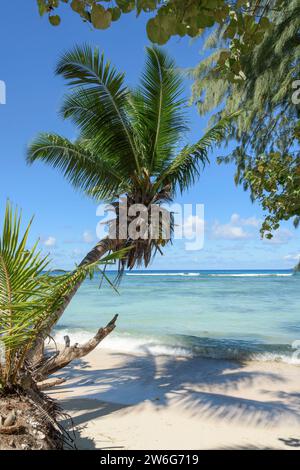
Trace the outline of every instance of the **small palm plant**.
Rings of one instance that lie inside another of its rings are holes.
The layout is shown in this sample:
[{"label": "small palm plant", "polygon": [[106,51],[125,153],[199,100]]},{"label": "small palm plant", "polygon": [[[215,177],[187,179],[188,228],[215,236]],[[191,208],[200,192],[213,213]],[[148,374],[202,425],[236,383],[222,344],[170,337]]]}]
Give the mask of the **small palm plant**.
[{"label": "small palm plant", "polygon": [[[75,269],[73,272],[55,276],[45,272],[49,262],[49,257],[43,257],[36,244],[30,250],[27,245],[31,221],[22,236],[21,231],[21,217],[19,212],[13,210],[9,202],[6,208],[3,231],[0,237],[0,392],[4,393],[19,388],[25,390],[34,389],[38,381],[42,380],[55,370],[64,366],[76,357],[80,357],[86,354],[98,344],[114,327],[115,319],[106,328],[102,328],[91,342],[84,345],[84,349],[77,347],[75,354],[72,347],[65,348],[61,354],[54,354],[53,358],[41,363],[34,369],[29,367],[28,358],[39,338],[45,338],[45,334],[53,320],[53,315],[60,307],[65,296],[70,294],[76,284],[83,281],[88,274],[92,275],[97,268],[98,264],[91,265]],[[109,262],[112,256],[104,261]]]},{"label": "small palm plant", "polygon": [[[188,129],[185,112],[186,104],[182,97],[182,81],[173,61],[161,50],[155,47],[148,47],[146,65],[139,87],[131,91],[124,83],[124,75],[105,61],[99,50],[85,46],[77,47],[63,55],[57,66],[56,73],[63,76],[70,87],[70,92],[65,96],[61,110],[61,115],[75,124],[80,134],[75,142],[56,134],[41,133],[28,148],[27,162],[42,161],[60,170],[71,184],[97,201],[104,200],[115,206],[118,220],[119,216],[119,198],[126,195],[129,213],[131,205],[141,204],[150,211],[154,205],[161,207],[164,203],[173,201],[177,190],[184,191],[197,180],[204,165],[208,160],[208,153],[212,146],[223,138],[229,127],[232,117],[223,119],[194,144],[180,147],[180,143]],[[138,264],[148,265],[153,255],[172,239],[163,237],[134,239],[129,236],[124,238],[117,235],[115,239],[104,238],[82,259],[81,266],[93,263],[103,257],[106,252],[130,247],[121,264],[131,269]],[[59,318],[80,285],[80,280],[70,295],[65,297],[65,301],[55,318]],[[132,221],[128,214],[127,218],[128,224]]]}]

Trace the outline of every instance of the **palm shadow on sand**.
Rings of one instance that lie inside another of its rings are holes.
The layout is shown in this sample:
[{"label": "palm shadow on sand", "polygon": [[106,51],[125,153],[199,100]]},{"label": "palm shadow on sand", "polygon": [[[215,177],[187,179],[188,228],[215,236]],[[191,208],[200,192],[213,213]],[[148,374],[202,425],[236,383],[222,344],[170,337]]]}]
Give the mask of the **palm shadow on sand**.
[{"label": "palm shadow on sand", "polygon": [[[288,394],[283,391],[276,394],[270,392],[272,396],[263,401],[238,397],[234,394],[241,386],[250,388],[262,378],[284,389],[284,380],[276,374],[259,371],[252,372],[247,370],[243,370],[243,365],[238,362],[196,358],[183,358],[179,360],[171,357],[165,357],[163,363],[157,363],[157,358],[150,354],[140,357],[127,354],[116,354],[123,359],[120,366],[109,369],[89,370],[88,363],[83,360],[78,361],[74,370],[74,363],[66,372],[72,376],[72,383],[55,387],[53,395],[60,389],[65,393],[70,392],[74,386],[84,389],[88,388],[88,393],[83,400],[78,394],[76,398],[66,398],[60,401],[63,408],[70,412],[77,412],[73,422],[80,430],[89,421],[121,410],[125,413],[130,412],[131,405],[138,405],[142,408],[144,403],[153,402],[158,409],[167,406],[170,400],[174,400],[192,417],[216,418],[229,422],[236,420],[242,421],[245,425],[260,426],[273,426],[284,420],[290,420],[300,424],[300,394]],[[269,391],[264,390],[266,397]],[[79,411],[84,408],[83,414]],[[287,446],[292,445],[286,442]]]}]

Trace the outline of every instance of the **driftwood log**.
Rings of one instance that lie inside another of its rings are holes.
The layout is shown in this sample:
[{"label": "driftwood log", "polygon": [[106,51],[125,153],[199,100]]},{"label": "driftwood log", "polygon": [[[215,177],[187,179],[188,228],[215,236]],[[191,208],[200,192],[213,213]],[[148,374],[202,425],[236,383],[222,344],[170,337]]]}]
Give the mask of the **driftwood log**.
[{"label": "driftwood log", "polygon": [[39,388],[44,390],[53,386],[64,382],[66,380],[60,378],[51,382],[46,379],[51,375],[70,364],[73,360],[82,358],[95,349],[101,341],[111,333],[115,328],[118,315],[115,315],[111,321],[106,326],[99,329],[94,337],[82,345],[76,344],[71,347],[71,342],[68,336],[65,337],[65,347],[60,351],[53,354],[48,358],[43,360],[36,368],[33,374],[34,378],[38,384]]},{"label": "driftwood log", "polygon": [[38,389],[42,391],[47,390],[51,388],[66,382],[66,378],[57,378],[59,379],[47,380],[43,381],[38,383]]}]

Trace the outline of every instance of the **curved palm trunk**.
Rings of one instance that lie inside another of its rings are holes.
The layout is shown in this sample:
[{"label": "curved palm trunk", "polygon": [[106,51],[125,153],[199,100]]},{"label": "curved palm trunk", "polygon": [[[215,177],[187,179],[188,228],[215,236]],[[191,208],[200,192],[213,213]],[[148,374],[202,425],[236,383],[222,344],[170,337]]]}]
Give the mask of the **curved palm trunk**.
[{"label": "curved palm trunk", "polygon": [[[86,265],[92,264],[98,261],[112,248],[112,244],[110,238],[106,237],[97,244],[84,258],[79,265],[80,267]],[[74,287],[70,294],[66,296],[62,305],[59,309],[55,314],[50,329],[51,330],[61,317],[64,312],[83,282],[81,279]]]},{"label": "curved palm trunk", "polygon": [[[30,363],[35,367],[40,363],[43,358],[44,354],[44,341],[45,335],[50,335],[51,330],[56,324],[59,320],[70,303],[72,299],[82,284],[84,280],[79,280],[72,290],[64,299],[63,303],[59,309],[55,313],[51,320],[47,329],[43,332],[43,336],[37,339],[36,345],[30,352],[27,358]],[[79,266],[85,265],[92,264],[100,260],[112,247],[112,243],[110,239],[106,237],[98,243],[93,248],[84,258],[81,262]]]}]

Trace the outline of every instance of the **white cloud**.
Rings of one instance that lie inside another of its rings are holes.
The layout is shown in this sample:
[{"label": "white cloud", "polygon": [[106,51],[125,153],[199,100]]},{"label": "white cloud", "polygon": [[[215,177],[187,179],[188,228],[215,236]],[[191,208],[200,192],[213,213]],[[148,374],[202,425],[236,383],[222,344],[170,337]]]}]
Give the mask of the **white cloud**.
[{"label": "white cloud", "polygon": [[295,254],[291,254],[284,256],[284,259],[290,261],[299,261],[300,259],[300,253],[293,253]]},{"label": "white cloud", "polygon": [[212,227],[212,234],[213,238],[219,239],[232,240],[241,240],[249,238],[253,236],[253,232],[250,232],[245,229],[245,227],[253,228],[257,228],[262,222],[254,216],[247,218],[242,218],[238,213],[233,213],[230,218],[229,223],[222,224],[218,221],[215,222]]},{"label": "white cloud", "polygon": [[85,243],[93,243],[95,241],[95,237],[93,233],[91,231],[87,230],[83,232],[82,239]]},{"label": "white cloud", "polygon": [[254,216],[253,216],[246,219],[242,219],[242,224],[246,226],[259,227],[261,225],[262,221],[258,219]]},{"label": "white cloud", "polygon": [[233,213],[230,220],[230,224],[243,226],[258,227],[261,223],[261,221],[254,216],[247,218],[241,218],[239,214]]},{"label": "white cloud", "polygon": [[212,231],[214,238],[234,240],[245,239],[249,237],[249,235],[242,227],[233,225],[229,223],[230,224],[226,224],[222,225],[217,222],[213,225],[213,227]]},{"label": "white cloud", "polygon": [[44,243],[43,244],[47,247],[54,247],[56,244],[56,238],[52,236],[50,236],[42,242]]}]

